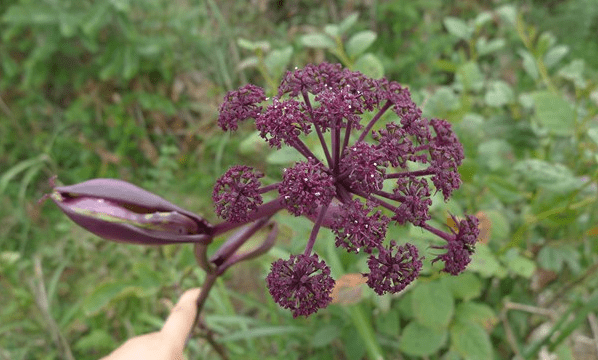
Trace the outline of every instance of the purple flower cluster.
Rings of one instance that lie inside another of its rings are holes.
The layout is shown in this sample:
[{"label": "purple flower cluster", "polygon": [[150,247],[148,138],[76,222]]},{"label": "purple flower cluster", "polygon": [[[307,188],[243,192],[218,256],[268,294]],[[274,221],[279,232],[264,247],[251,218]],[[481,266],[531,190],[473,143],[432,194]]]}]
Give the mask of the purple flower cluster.
[{"label": "purple flower cluster", "polygon": [[[387,228],[390,223],[401,225],[409,223],[430,231],[446,241],[446,245],[435,247],[446,251],[432,260],[445,262],[443,271],[455,275],[463,271],[470,260],[478,234],[476,217],[468,216],[460,222],[458,230],[447,233],[430,226],[431,184],[448,200],[461,183],[457,169],[463,159],[463,148],[446,120],[423,118],[421,111],[412,100],[409,90],[392,81],[371,79],[360,73],[344,69],[338,64],[323,63],[287,72],[273,100],[266,99],[263,89],[250,84],[227,94],[221,107],[218,122],[222,130],[236,130],[238,122],[253,118],[261,136],[274,148],[278,149],[285,145],[295,149],[306,159],[284,169],[282,182],[263,186],[258,179],[263,175],[246,166],[234,166],[219,179],[214,190],[213,198],[218,215],[228,222],[249,222],[284,208],[296,216],[307,216],[315,222],[303,254],[274,262],[267,281],[271,295],[278,304],[292,311],[294,316],[312,314],[329,303],[334,281],[327,266],[312,250],[320,228],[327,227],[334,233],[336,246],[353,253],[366,252],[368,259],[367,283],[377,294],[394,293],[402,290],[417,277],[422,266],[422,258],[412,244],[399,245],[394,241],[385,241]],[[321,157],[304,141],[307,135],[314,136],[321,147]],[[262,205],[262,194],[271,191],[277,192],[275,200]]]}]

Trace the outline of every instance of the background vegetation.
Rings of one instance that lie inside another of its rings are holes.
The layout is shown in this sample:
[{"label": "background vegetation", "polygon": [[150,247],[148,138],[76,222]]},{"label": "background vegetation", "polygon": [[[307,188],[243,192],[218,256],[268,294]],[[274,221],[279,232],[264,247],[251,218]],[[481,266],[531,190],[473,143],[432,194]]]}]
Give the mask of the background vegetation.
[{"label": "background vegetation", "polygon": [[[230,164],[247,163],[275,174],[279,166],[293,160],[285,151],[272,153],[257,140],[250,123],[233,136],[222,134],[214,124],[223,93],[251,81],[273,92],[284,71],[310,62],[333,61],[376,77],[384,76],[408,85],[427,116],[445,118],[452,122],[467,152],[461,171],[464,183],[451,202],[435,201],[434,220],[446,224],[448,211],[478,213],[484,233],[469,271],[455,278],[427,269],[416,283],[398,296],[377,296],[358,281],[365,262],[329,248],[324,238],[317,244],[342,286],[334,305],[307,319],[292,319],[289,312],[279,309],[268,296],[264,279],[272,260],[300,250],[310,224],[284,214],[278,217],[285,226],[277,246],[266,256],[233,269],[216,287],[208,301],[204,319],[232,359],[359,359],[379,354],[388,359],[533,359],[554,354],[560,359],[598,359],[598,205],[598,0],[455,1],[425,0],[234,1],[230,0],[5,0],[0,3],[0,304],[0,359],[97,359],[131,336],[157,329],[180,292],[203,282],[190,246],[143,247],[110,243],[84,232],[52,206],[36,202],[49,188],[46,180],[55,173],[64,185],[99,177],[113,177],[130,181],[214,220],[210,195],[213,182]],[[188,358],[220,358],[199,334],[188,344]],[[408,228],[394,230],[393,237],[408,238],[426,249],[427,240],[421,232]]]}]

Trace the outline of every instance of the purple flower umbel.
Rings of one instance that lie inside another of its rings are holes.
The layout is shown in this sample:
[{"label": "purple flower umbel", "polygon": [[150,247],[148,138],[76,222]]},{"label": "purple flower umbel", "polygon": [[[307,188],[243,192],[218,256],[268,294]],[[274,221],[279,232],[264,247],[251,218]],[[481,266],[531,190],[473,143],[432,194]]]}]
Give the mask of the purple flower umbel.
[{"label": "purple flower umbel", "polygon": [[[327,265],[312,251],[320,227],[328,227],[334,232],[336,245],[356,254],[362,251],[369,254],[367,284],[379,294],[399,292],[418,276],[422,263],[416,247],[410,244],[399,246],[393,241],[385,246],[386,230],[390,223],[401,225],[409,223],[430,231],[446,241],[446,246],[435,247],[447,251],[432,260],[445,262],[444,271],[454,275],[463,271],[470,260],[478,234],[477,219],[471,216],[460,222],[458,231],[448,233],[429,226],[432,184],[447,201],[461,183],[457,169],[463,159],[463,149],[447,120],[423,118],[408,89],[387,79],[376,80],[333,64],[323,63],[287,72],[274,98],[267,103],[263,88],[249,85],[228,93],[222,106],[218,122],[223,130],[236,130],[238,122],[253,118],[261,136],[274,148],[278,149],[285,145],[295,149],[306,159],[284,169],[282,182],[262,186],[258,179],[263,176],[247,166],[234,166],[217,182],[213,195],[217,212],[226,222],[215,226],[215,233],[234,227],[230,223],[249,222],[284,209],[297,216],[307,216],[315,222],[303,254],[274,262],[267,280],[270,293],[278,304],[291,310],[294,316],[308,315],[328,305],[333,282]],[[275,200],[262,204],[262,194],[271,191],[277,192]],[[306,136],[314,136],[322,150],[317,151],[305,141]],[[382,120],[383,115],[394,113],[396,120]]]}]

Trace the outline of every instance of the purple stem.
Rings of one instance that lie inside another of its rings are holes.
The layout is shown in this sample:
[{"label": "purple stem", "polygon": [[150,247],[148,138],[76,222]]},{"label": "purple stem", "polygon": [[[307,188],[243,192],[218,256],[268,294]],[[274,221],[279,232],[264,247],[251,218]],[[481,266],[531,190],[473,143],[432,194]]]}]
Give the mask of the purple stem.
[{"label": "purple stem", "polygon": [[270,191],[277,190],[278,190],[280,183],[281,182],[278,182],[276,183],[264,186],[258,190],[259,195],[260,194],[263,194]]},{"label": "purple stem", "polygon": [[357,142],[361,142],[369,132],[372,128],[374,125],[386,111],[388,109],[393,105],[390,101],[387,101],[384,105],[379,111],[366,126],[357,141]]},{"label": "purple stem", "polygon": [[221,234],[244,225],[248,223],[252,222],[263,217],[268,217],[273,215],[280,210],[284,209],[284,207],[281,196],[275,199],[264,204],[259,206],[257,210],[249,215],[248,221],[244,222],[232,223],[227,221],[214,225],[213,230],[212,236],[215,237]]},{"label": "purple stem", "polygon": [[428,169],[416,171],[409,172],[404,172],[388,174],[384,175],[385,179],[389,179],[400,178],[410,176],[421,176],[434,175],[435,171],[428,168]]},{"label": "purple stem", "polygon": [[307,257],[310,255],[313,249],[314,244],[321,225],[322,223],[327,210],[331,202],[332,201],[328,201],[325,206],[322,206],[322,207],[315,222],[310,235],[307,246],[306,247],[304,253]]},{"label": "purple stem", "polygon": [[451,241],[455,239],[455,235],[448,234],[429,225],[425,223],[419,226],[423,228],[426,230],[434,234],[447,241]]}]

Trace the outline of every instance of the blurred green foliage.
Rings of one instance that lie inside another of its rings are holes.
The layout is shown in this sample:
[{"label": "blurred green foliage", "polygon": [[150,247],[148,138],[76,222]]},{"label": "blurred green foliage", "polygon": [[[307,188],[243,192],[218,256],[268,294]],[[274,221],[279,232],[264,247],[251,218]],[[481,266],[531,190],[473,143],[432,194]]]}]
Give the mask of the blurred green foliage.
[{"label": "blurred green foliage", "polygon": [[[336,279],[347,284],[336,304],[307,319],[295,319],[272,303],[263,280],[272,260],[301,251],[311,223],[286,215],[278,215],[283,227],[279,245],[261,259],[233,270],[215,288],[207,303],[204,320],[228,350],[230,358],[357,359],[381,353],[387,359],[498,359],[519,356],[528,360],[550,353],[561,359],[589,359],[580,339],[595,336],[589,326],[598,301],[598,118],[598,0],[442,1],[327,1],[256,1],[253,7],[244,1],[164,0],[54,1],[12,0],[0,2],[0,164],[0,326],[0,359],[97,359],[131,336],[158,329],[170,305],[184,289],[202,284],[203,275],[196,265],[192,249],[186,246],[142,247],[105,242],[79,229],[54,208],[35,203],[49,188],[45,181],[55,173],[65,185],[96,177],[116,177],[133,182],[213,220],[210,192],[214,181],[229,165],[243,163],[267,169],[270,177],[295,158],[285,151],[271,152],[245,123],[233,137],[220,133],[214,123],[223,93],[249,81],[265,87],[272,94],[285,70],[311,62],[329,61],[407,84],[426,115],[450,120],[464,146],[466,159],[460,170],[464,183],[451,202],[435,201],[433,222],[449,224],[448,213],[478,213],[483,237],[469,270],[457,278],[443,275],[427,259],[420,280],[398,296],[379,296],[350,279],[365,270],[365,261],[335,250],[330,233],[323,233],[315,246],[330,265]],[[413,228],[394,228],[388,237],[417,244],[423,253],[433,251],[425,234]],[[201,336],[188,343],[188,358],[219,358]]]}]

